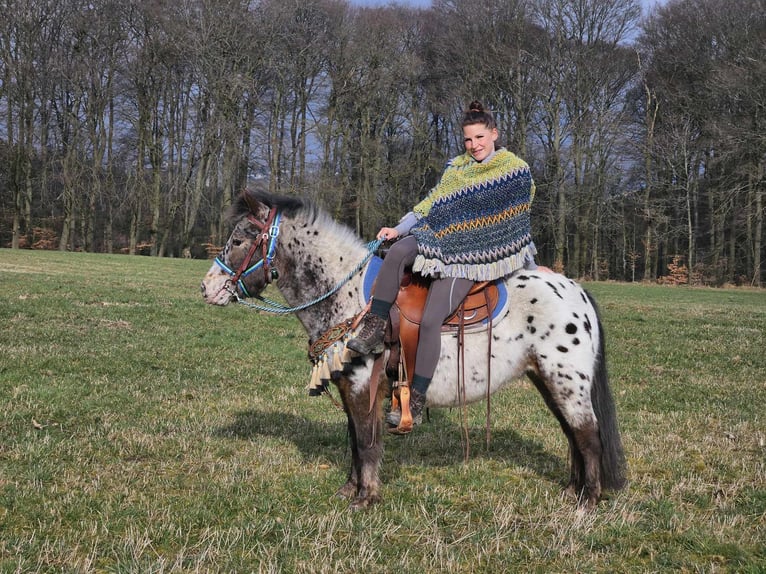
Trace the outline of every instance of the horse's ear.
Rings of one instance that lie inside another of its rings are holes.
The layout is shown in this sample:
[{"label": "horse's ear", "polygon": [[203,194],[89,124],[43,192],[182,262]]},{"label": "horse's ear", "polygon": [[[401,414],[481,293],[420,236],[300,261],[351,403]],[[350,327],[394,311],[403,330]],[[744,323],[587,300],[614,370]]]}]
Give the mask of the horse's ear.
[{"label": "horse's ear", "polygon": [[252,214],[257,216],[260,210],[261,205],[246,189],[242,193],[244,199],[248,207]]},{"label": "horse's ear", "polygon": [[263,201],[263,197],[258,193],[254,193],[247,189],[242,193],[242,197],[249,211],[259,220],[264,220],[268,217],[270,206],[268,203]]}]

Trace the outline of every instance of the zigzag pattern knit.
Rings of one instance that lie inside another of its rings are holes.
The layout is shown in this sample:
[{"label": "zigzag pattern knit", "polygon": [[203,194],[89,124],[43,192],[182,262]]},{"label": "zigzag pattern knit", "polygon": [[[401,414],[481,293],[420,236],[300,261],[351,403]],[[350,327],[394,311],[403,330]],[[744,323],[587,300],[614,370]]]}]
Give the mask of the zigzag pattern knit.
[{"label": "zigzag pattern knit", "polygon": [[530,206],[535,190],[529,166],[514,154],[501,148],[487,162],[479,163],[466,153],[450,161],[439,184],[431,190],[428,196],[412,209],[422,218],[411,231],[418,241],[419,253],[414,264],[414,270],[426,275],[467,278],[479,281],[493,280],[505,276],[522,267],[528,253],[535,254],[530,225]]}]

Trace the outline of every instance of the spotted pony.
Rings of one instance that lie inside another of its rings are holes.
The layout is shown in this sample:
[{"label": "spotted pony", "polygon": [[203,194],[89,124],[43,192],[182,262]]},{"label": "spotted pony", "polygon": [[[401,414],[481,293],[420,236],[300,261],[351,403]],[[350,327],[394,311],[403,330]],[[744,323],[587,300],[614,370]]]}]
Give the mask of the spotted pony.
[{"label": "spotted pony", "polygon": [[[463,399],[469,403],[482,400],[525,375],[532,381],[563,430],[569,445],[570,477],[565,491],[575,497],[582,509],[594,509],[604,489],[618,490],[624,486],[626,465],[606,369],[604,331],[593,299],[576,281],[549,271],[519,271],[504,280],[509,300],[505,316],[492,328],[491,365],[487,369],[487,331],[466,333],[464,351],[464,391],[457,386],[458,347],[456,337],[444,336],[440,360],[427,394],[427,407],[456,407]],[[318,341],[329,328],[357,315],[364,305],[364,268],[356,272],[356,265],[368,256],[368,247],[348,228],[333,221],[327,213],[304,199],[247,191],[238,200],[230,213],[234,228],[223,251],[204,278],[201,288],[205,302],[222,306],[245,296],[256,297],[277,277],[277,287],[309,335],[309,346]],[[372,385],[374,396],[370,397],[373,357],[356,357],[333,377],[346,411],[351,442],[352,467],[338,494],[350,498],[352,509],[364,508],[381,499],[379,471],[383,453],[383,404],[388,384]]]}]

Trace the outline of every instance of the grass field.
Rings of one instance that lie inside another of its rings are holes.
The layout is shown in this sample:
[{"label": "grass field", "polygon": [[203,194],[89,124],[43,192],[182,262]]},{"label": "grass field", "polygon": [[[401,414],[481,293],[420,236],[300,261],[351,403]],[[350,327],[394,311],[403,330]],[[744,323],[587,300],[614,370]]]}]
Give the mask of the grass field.
[{"label": "grass field", "polygon": [[309,398],[306,338],[295,318],[267,316],[239,306],[215,308],[204,305],[197,289],[208,262],[121,256],[0,250],[0,572],[419,572],[766,572],[766,291],[699,289],[601,283],[587,285],[599,302],[607,334],[609,368],[629,465],[629,488],[605,499],[593,515],[582,516],[559,494],[568,477],[565,439],[531,384],[521,381],[493,398],[493,429],[491,450],[483,448],[483,404],[469,409],[472,458],[463,463],[459,411],[439,411],[407,438],[386,437],[383,503],[367,512],[353,513],[333,494],[345,479],[349,458],[344,415],[323,398]]}]

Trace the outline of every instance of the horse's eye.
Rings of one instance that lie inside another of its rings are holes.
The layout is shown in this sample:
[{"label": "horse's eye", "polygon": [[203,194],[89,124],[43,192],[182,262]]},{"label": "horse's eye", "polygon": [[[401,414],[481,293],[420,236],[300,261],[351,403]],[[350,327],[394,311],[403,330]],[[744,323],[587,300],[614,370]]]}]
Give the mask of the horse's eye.
[{"label": "horse's eye", "polygon": [[242,242],[242,240],[238,239],[233,239],[233,241],[232,242],[235,247],[237,247],[241,246]]}]

